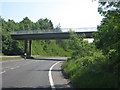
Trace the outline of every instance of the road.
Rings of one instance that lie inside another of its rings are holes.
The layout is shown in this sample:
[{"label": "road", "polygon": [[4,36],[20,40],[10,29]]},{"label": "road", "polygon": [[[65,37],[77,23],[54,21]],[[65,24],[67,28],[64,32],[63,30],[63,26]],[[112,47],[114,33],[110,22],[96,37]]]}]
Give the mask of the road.
[{"label": "road", "polygon": [[65,79],[61,71],[61,64],[68,58],[64,58],[60,57],[62,58],[52,58],[36,59],[19,60],[14,60],[6,61],[2,62],[2,72],[1,70],[0,74],[2,74],[2,88],[22,88],[20,89],[24,90],[24,88],[31,88],[35,89],[40,88],[71,88],[70,83],[69,85],[69,80]]}]

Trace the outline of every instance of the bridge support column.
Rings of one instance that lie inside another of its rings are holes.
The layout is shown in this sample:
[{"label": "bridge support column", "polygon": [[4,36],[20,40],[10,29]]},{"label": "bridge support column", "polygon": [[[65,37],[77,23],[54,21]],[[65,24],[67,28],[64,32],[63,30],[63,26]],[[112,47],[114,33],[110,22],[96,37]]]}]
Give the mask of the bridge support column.
[{"label": "bridge support column", "polygon": [[28,57],[31,57],[32,51],[32,40],[30,40],[29,43],[29,50]]},{"label": "bridge support column", "polygon": [[25,45],[24,50],[24,55],[26,53],[27,56],[28,54],[28,42],[29,41],[25,40],[24,45]]},{"label": "bridge support column", "polygon": [[32,51],[32,41],[31,39],[28,43],[28,40],[25,40],[25,41],[24,54],[26,53],[27,56],[25,57],[30,58],[31,57]]}]

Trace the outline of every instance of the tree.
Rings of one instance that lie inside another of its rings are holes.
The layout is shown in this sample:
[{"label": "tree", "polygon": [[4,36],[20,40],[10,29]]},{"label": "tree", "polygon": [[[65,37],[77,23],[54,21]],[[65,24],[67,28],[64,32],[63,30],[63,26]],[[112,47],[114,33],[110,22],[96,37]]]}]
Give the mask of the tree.
[{"label": "tree", "polygon": [[95,43],[97,47],[97,48],[101,49],[104,53],[106,56],[107,54],[109,58],[110,68],[111,66],[113,70],[117,69],[120,64],[119,60],[120,56],[120,46],[119,48],[120,44],[120,1],[118,2],[101,2],[99,7],[98,10],[100,14],[104,16],[103,20],[102,21],[100,26],[98,26],[98,32],[96,32],[94,36],[95,36]]},{"label": "tree", "polygon": [[27,17],[23,18],[23,19],[20,23],[20,30],[32,30],[33,28],[32,29],[33,25],[33,22]]},{"label": "tree", "polygon": [[45,31],[43,30],[48,31],[52,29],[53,29],[53,25],[50,19],[49,21],[47,18],[43,19],[39,19],[36,23],[40,30]]},{"label": "tree", "polygon": [[55,32],[62,32],[60,24],[60,22],[56,27],[54,31]]},{"label": "tree", "polygon": [[[25,31],[30,30],[41,30],[47,32],[45,31],[49,31],[54,32],[51,30],[54,30],[54,28],[51,20],[47,19],[48,18],[42,19],[40,19],[36,22],[35,23],[31,21],[28,17],[26,17],[20,22],[15,22],[14,20],[10,20],[10,19],[7,21],[3,20],[5,19],[0,18],[0,20],[2,28],[2,53],[6,55],[23,55],[24,51],[24,42],[22,41],[17,41],[12,39],[10,35],[10,32],[15,31],[21,30],[22,31],[27,30]],[[41,51],[43,51],[42,55],[43,54],[54,55],[58,55],[54,53],[52,54],[50,53],[53,53],[49,51],[53,50],[55,51],[55,49],[53,48],[58,47],[56,48],[61,48],[62,51],[62,48],[57,45],[55,40],[54,43],[53,42],[53,41],[49,40],[45,40],[37,41],[39,40],[35,41],[34,40],[33,45],[35,45],[33,49],[35,55],[36,54],[41,54],[40,50]],[[53,43],[55,47],[52,46],[52,45],[49,46],[49,44]],[[40,47],[42,48],[39,48]],[[60,53],[59,54],[60,56]]]},{"label": "tree", "polygon": [[19,28],[13,20],[8,20],[7,23],[4,19],[0,18],[0,20],[2,28],[2,53],[4,53],[6,55],[19,55],[17,54],[21,55],[22,51],[20,47],[19,46],[17,41],[11,39],[10,32],[18,29]]}]

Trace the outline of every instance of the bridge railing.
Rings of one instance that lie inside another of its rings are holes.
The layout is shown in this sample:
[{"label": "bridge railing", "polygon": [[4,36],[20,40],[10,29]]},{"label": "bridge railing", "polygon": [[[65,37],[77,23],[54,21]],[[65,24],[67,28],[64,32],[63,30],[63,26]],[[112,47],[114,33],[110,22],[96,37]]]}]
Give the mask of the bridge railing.
[{"label": "bridge railing", "polygon": [[94,27],[90,28],[67,28],[53,29],[48,29],[44,30],[46,29],[40,30],[25,30],[13,31],[9,33],[12,34],[34,34],[47,33],[54,33],[63,32],[67,32],[71,30],[75,31],[78,32],[76,31],[81,32],[85,32],[83,31],[87,32],[92,31],[96,31],[98,30]]},{"label": "bridge railing", "polygon": [[33,34],[46,33],[57,33],[62,31],[54,29],[50,29],[48,30],[25,30],[13,31],[9,33],[12,34]]},{"label": "bridge railing", "polygon": [[67,31],[67,32],[71,30],[72,30],[75,31],[73,30],[78,31],[97,31],[97,28],[95,27],[83,27],[81,28],[61,28],[62,31]]}]

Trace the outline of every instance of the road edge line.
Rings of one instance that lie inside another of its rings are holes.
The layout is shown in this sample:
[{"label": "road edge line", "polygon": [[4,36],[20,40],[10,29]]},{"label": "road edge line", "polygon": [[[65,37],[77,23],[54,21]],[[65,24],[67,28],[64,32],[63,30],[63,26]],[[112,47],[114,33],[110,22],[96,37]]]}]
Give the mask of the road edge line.
[{"label": "road edge line", "polygon": [[52,89],[53,90],[55,90],[55,88],[53,80],[51,71],[55,65],[56,65],[61,62],[59,61],[55,63],[50,67],[48,77],[49,75],[49,79],[50,85]]}]

